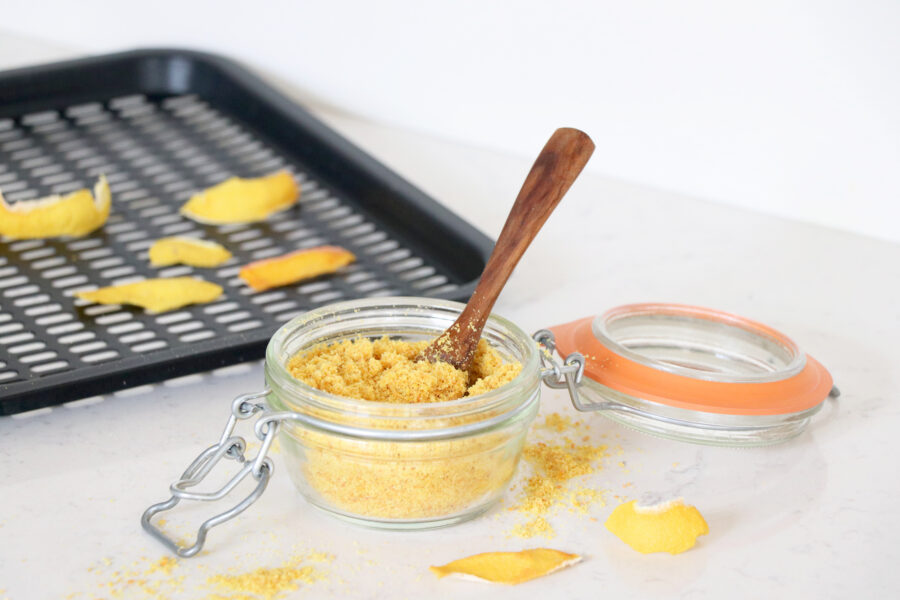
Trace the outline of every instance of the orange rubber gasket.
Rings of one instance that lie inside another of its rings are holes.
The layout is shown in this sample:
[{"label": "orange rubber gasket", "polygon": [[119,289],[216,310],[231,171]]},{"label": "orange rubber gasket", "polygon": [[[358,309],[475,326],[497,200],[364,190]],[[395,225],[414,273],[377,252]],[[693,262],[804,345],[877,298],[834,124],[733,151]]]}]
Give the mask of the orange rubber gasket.
[{"label": "orange rubber gasket", "polygon": [[[754,383],[717,382],[697,379],[665,371],[641,364],[618,354],[600,342],[594,335],[592,330],[593,316],[549,328],[556,337],[556,345],[561,356],[578,351],[586,357],[585,375],[595,381],[623,394],[669,406],[705,412],[735,415],[777,415],[801,412],[817,406],[828,396],[833,384],[832,378],[824,366],[807,354],[805,367],[797,374],[779,381]],[[724,313],[718,313],[730,320],[749,321]],[[780,337],[786,337],[770,328],[753,323]]]}]

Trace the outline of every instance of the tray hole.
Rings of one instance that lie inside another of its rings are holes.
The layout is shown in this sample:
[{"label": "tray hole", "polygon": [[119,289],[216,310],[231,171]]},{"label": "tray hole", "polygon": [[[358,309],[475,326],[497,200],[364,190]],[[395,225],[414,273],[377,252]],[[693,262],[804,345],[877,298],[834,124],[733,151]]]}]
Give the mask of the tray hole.
[{"label": "tray hole", "polygon": [[281,247],[277,246],[272,247],[259,250],[251,253],[251,258],[255,260],[272,257],[284,253]]},{"label": "tray hole", "polygon": [[173,326],[168,328],[168,331],[173,334],[178,334],[191,331],[205,327],[203,323],[199,321],[191,321],[185,323],[177,324]]},{"label": "tray hole", "polygon": [[120,357],[117,351],[112,350],[108,350],[103,352],[82,356],[81,359],[85,362],[92,364],[109,360]]},{"label": "tray hole", "polygon": [[114,335],[118,335],[122,333],[126,333],[142,329],[144,327],[142,323],[137,321],[130,321],[120,325],[116,325],[107,329],[109,333]]},{"label": "tray hole", "polygon": [[[39,294],[41,295],[36,295],[18,299],[19,300],[14,301],[14,305],[23,307],[32,306],[36,304],[41,304],[50,300],[49,296],[45,294]],[[52,311],[55,309],[49,309]]]},{"label": "tray hole", "polygon": [[299,304],[296,302],[291,300],[287,300],[289,301],[279,302],[274,304],[270,304],[263,307],[263,310],[268,313],[275,312],[296,308]]},{"label": "tray hole", "polygon": [[[36,341],[30,343],[14,346],[9,347],[8,350],[11,354],[21,354],[43,349],[47,347],[45,343]],[[32,334],[30,337],[34,337]]]},{"label": "tray hole", "polygon": [[89,263],[89,267],[96,269],[102,269],[116,266],[120,265],[125,261],[121,258],[116,256],[93,261]]},{"label": "tray hole", "polygon": [[[56,267],[65,263],[66,259],[60,256],[56,256],[54,257],[38,261],[32,263],[32,267],[38,270],[48,269],[52,267]],[[74,267],[71,267],[73,270],[74,272]],[[47,276],[46,272],[44,275]]]},{"label": "tray hole", "polygon": [[8,345],[30,340],[34,338],[34,334],[30,332],[25,332],[17,334],[1,337],[0,338],[0,345]]},{"label": "tray hole", "polygon": [[54,279],[70,275],[77,272],[76,267],[72,266],[66,266],[57,268],[50,269],[42,273],[43,277],[50,279]]},{"label": "tray hole", "polygon": [[[62,306],[58,303],[48,304],[48,305],[31,308],[25,310],[25,314],[30,317],[44,315],[57,312],[62,310]],[[37,323],[46,323],[45,319],[39,319]]]},{"label": "tray hole", "polygon": [[[195,229],[195,225],[193,223],[183,222],[179,222],[164,226],[161,230],[164,234],[170,235],[174,233],[192,233],[198,235],[202,233]],[[169,212],[170,209],[167,207],[165,212]]]},{"label": "tray hole", "polygon": [[34,293],[40,291],[40,287],[36,285],[29,285],[20,287],[8,289],[4,292],[4,296],[9,298],[13,298]]},{"label": "tray hole", "polygon": [[226,302],[224,303],[211,305],[205,308],[203,312],[207,314],[217,314],[233,310],[239,307],[238,303],[232,302]]},{"label": "tray hole", "polygon": [[321,282],[316,282],[302,285],[297,288],[298,291],[305,294],[310,294],[325,290],[331,288],[331,283],[327,281],[323,281]]},{"label": "tray hole", "polygon": [[[5,325],[0,325],[0,335],[6,334],[23,329],[24,326],[20,323],[10,323]],[[1,368],[4,365],[0,365]]]},{"label": "tray hole", "polygon": [[231,234],[228,237],[229,241],[234,242],[241,242],[258,237],[263,233],[259,230],[255,229],[248,229]]},{"label": "tray hole", "polygon": [[58,357],[58,353],[51,351],[47,351],[41,353],[24,356],[20,358],[20,362],[24,364],[29,364],[38,362],[42,362],[53,359]]},{"label": "tray hole", "polygon": [[121,305],[92,305],[88,306],[84,309],[84,313],[89,316],[100,315],[121,310]]},{"label": "tray hole", "polygon": [[155,319],[158,324],[165,325],[172,323],[175,323],[194,318],[190,312],[182,311],[180,312],[170,313],[159,316]]},{"label": "tray hole", "polygon": [[254,329],[260,327],[263,323],[259,320],[252,320],[235,324],[228,327],[228,332],[236,332],[245,331],[250,329]]},{"label": "tray hole", "polygon": [[146,237],[147,232],[143,231],[136,231],[127,233],[117,236],[117,241],[122,243],[132,241],[137,239]]},{"label": "tray hole", "polygon": [[133,314],[126,312],[115,313],[101,316],[95,319],[96,324],[105,325],[119,323],[133,319]]},{"label": "tray hole", "polygon": [[134,352],[147,352],[164,348],[168,346],[167,342],[163,340],[157,340],[141,344],[136,345],[131,348]]},{"label": "tray hole", "polygon": [[[135,268],[129,265],[104,270],[99,273],[101,277],[109,279],[115,279],[135,273]],[[82,277],[83,281],[87,281],[87,277]]]},{"label": "tray hole", "polygon": [[92,332],[88,331],[77,333],[60,337],[58,340],[61,343],[67,345],[86,341],[95,339],[96,335]]},{"label": "tray hole", "polygon": [[237,312],[229,313],[225,315],[217,317],[216,320],[219,323],[228,323],[244,319],[250,316],[250,313],[247,311],[239,311]]},{"label": "tray hole", "polygon": [[[11,379],[15,379],[18,375],[18,371],[9,370],[5,371],[0,371],[0,381],[7,381]],[[16,416],[18,415],[14,415],[14,417]]]},{"label": "tray hole", "polygon": [[322,303],[343,297],[344,293],[336,290],[313,295],[310,298],[311,301],[317,303]]},{"label": "tray hole", "polygon": [[[79,330],[84,328],[84,324],[80,322],[71,322],[63,325],[59,325],[52,327],[47,328],[47,332],[52,335],[57,335],[70,332]],[[72,317],[69,315],[64,315],[68,318]]]},{"label": "tray hole", "polygon": [[442,285],[448,281],[447,277],[440,275],[434,275],[434,276],[413,282],[412,287],[422,290],[435,287]]},{"label": "tray hole", "polygon": [[101,239],[91,238],[93,239],[84,239],[70,242],[66,243],[69,249],[77,252],[83,250],[97,247],[103,243]]},{"label": "tray hole", "polygon": [[27,278],[23,276],[19,276],[11,278],[0,279],[0,289],[14,286],[23,284],[28,282]]},{"label": "tray hole", "polygon": [[107,346],[106,342],[99,340],[83,344],[79,344],[71,347],[70,351],[74,353],[80,354],[106,348]]},{"label": "tray hole", "polygon": [[57,371],[65,368],[69,366],[68,362],[64,360],[58,360],[53,362],[36,365],[31,367],[31,371],[39,374],[46,373],[52,371]]},{"label": "tray hole", "polygon": [[83,275],[77,275],[75,276],[68,277],[53,281],[52,285],[57,288],[62,288],[71,287],[83,284],[88,282],[88,278]]},{"label": "tray hole", "polygon": [[43,326],[70,320],[73,318],[70,314],[64,313],[58,313],[47,316],[44,316],[36,319],[35,322],[37,324]]},{"label": "tray hole", "polygon": [[354,287],[357,291],[365,293],[377,289],[385,287],[387,285],[384,281],[372,281],[364,282]]},{"label": "tray hole", "polygon": [[104,226],[104,233],[111,234],[115,234],[127,231],[133,230],[138,225],[133,222],[122,222],[112,225],[108,225]]},{"label": "tray hole", "polygon": [[30,261],[36,259],[43,258],[54,254],[55,251],[54,248],[49,248],[45,247],[22,253],[20,257],[24,260]]},{"label": "tray hole", "polygon": [[262,304],[285,298],[286,294],[283,292],[269,292],[271,293],[260,294],[251,299],[251,302],[255,304]]},{"label": "tray hole", "polygon": [[305,312],[301,310],[295,310],[275,315],[275,319],[279,321],[287,321]]},{"label": "tray hole", "polygon": [[181,265],[163,269],[158,272],[158,276],[162,278],[169,278],[189,275],[193,273],[193,267],[184,265]]},{"label": "tray hole", "polygon": [[90,260],[94,259],[108,256],[114,253],[111,248],[100,248],[91,250],[80,253],[80,258],[84,260]]},{"label": "tray hole", "polygon": [[152,224],[158,226],[164,225],[175,222],[180,222],[182,218],[181,215],[176,213],[177,214],[171,214],[154,217],[151,221]]},{"label": "tray hole", "polygon": [[215,337],[215,333],[212,331],[206,330],[204,331],[194,332],[179,337],[179,341],[188,343],[198,341]]}]

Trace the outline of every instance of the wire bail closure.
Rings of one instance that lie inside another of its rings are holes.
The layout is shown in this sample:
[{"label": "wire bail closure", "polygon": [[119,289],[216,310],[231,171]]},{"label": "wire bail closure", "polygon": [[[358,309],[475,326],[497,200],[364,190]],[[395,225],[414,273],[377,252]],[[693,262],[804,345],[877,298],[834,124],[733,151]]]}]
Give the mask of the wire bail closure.
[{"label": "wire bail closure", "polygon": [[[246,443],[243,437],[233,435],[238,420],[245,420],[266,409],[265,404],[253,402],[268,396],[270,389],[259,392],[240,395],[233,401],[231,414],[218,442],[205,450],[190,464],[178,480],[170,486],[171,497],[166,501],[150,506],[141,516],[141,526],[178,556],[186,558],[196,555],[203,547],[209,530],[237,516],[254,503],[263,493],[273,472],[273,462],[266,456],[277,433],[279,423],[260,420],[255,428],[256,435],[262,440],[262,445],[257,455],[251,461],[245,457]],[[258,482],[253,491],[233,507],[206,520],[199,527],[195,541],[192,546],[182,546],[150,521],[155,515],[173,508],[182,500],[215,501],[224,497],[250,474]],[[193,492],[189,489],[201,483],[222,458],[234,459],[243,465],[224,485],[214,492]]]},{"label": "wire bail closure", "polygon": [[541,377],[544,384],[553,389],[567,389],[574,407],[578,410],[583,412],[599,410],[607,406],[595,403],[587,403],[583,401],[578,389],[582,382],[586,362],[584,356],[578,352],[573,352],[567,355],[561,363],[555,359],[553,355],[556,350],[555,337],[552,331],[545,329],[541,329],[534,334],[533,338],[542,348],[539,354],[542,366]]}]

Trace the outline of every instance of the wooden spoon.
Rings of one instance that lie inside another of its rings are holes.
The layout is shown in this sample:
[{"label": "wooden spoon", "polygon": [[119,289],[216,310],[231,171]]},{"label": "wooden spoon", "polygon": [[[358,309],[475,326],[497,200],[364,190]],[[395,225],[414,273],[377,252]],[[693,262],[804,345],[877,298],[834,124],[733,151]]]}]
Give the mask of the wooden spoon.
[{"label": "wooden spoon", "polygon": [[540,153],[526,178],[508,217],[473,295],[456,321],[427,347],[419,358],[432,362],[441,361],[449,363],[462,370],[467,370],[473,357],[484,326],[496,300],[522,255],[590,158],[595,146],[586,133],[572,128],[560,128],[555,131]]}]

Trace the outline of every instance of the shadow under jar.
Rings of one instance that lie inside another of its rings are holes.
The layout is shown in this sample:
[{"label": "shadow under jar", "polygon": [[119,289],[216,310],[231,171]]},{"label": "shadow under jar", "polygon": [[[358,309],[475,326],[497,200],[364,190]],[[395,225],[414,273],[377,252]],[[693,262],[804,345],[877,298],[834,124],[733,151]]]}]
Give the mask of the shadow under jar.
[{"label": "shadow under jar", "polygon": [[351,399],[320,391],[291,376],[286,367],[292,357],[320,344],[331,344],[350,339],[387,337],[412,342],[434,339],[455,321],[463,304],[426,298],[386,298],[360,300],[330,305],[295,318],[274,335],[267,348],[265,376],[271,391],[268,401],[273,410],[306,414],[329,424],[328,430],[298,421],[284,422],[278,436],[287,468],[296,487],[311,504],[338,517],[367,526],[397,529],[419,529],[446,526],[480,515],[501,498],[518,465],[527,431],[539,407],[541,366],[537,346],[529,335],[509,321],[492,315],[482,335],[505,361],[521,363],[521,373],[507,384],[489,392],[452,401],[414,404],[397,404]]}]

